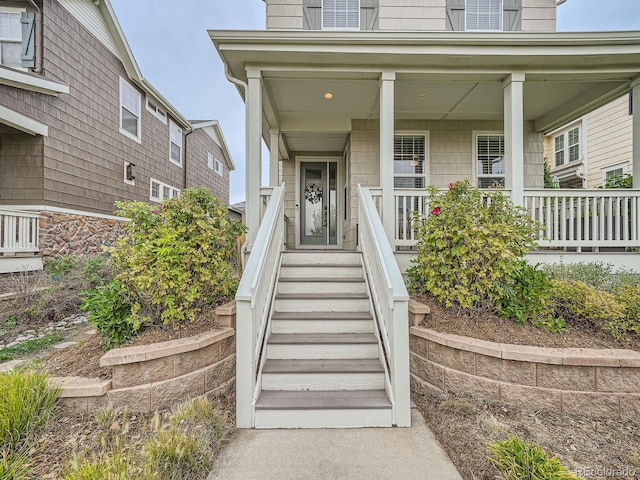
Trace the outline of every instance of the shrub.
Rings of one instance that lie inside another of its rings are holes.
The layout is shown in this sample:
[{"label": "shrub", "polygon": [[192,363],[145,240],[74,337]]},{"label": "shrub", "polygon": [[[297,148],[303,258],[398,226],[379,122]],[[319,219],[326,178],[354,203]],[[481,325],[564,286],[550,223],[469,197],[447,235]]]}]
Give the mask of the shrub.
[{"label": "shrub", "polygon": [[[171,425],[185,429],[202,429],[208,439],[210,444],[215,444],[222,440],[227,432],[227,418],[218,410],[214,406],[208,398],[202,397],[191,400],[179,405],[173,409],[169,418]],[[217,445],[209,445],[213,448]]]},{"label": "shrub", "polygon": [[532,266],[523,260],[518,262],[518,267],[509,278],[500,283],[500,291],[496,303],[500,315],[504,317],[513,318],[517,323],[524,324],[529,320],[534,321],[541,317],[547,317],[552,314],[553,308],[550,301],[551,293],[551,282],[547,274],[536,266]]},{"label": "shrub", "polygon": [[45,374],[30,372],[13,372],[0,374],[0,450],[13,449],[27,441],[40,428],[48,421],[55,407],[59,390],[50,386]]},{"label": "shrub", "polygon": [[603,322],[607,320],[615,322],[621,320],[624,316],[625,306],[616,300],[614,295],[597,289],[578,280],[553,280],[553,300],[555,305],[556,313],[570,321],[587,320],[599,326],[605,326]]},{"label": "shrub", "polygon": [[140,329],[141,324],[131,318],[132,314],[138,307],[133,303],[125,292],[123,284],[116,280],[112,280],[104,286],[96,289],[85,291],[81,308],[88,313],[87,319],[95,325],[98,332],[105,341],[106,349],[117,347],[130,340],[135,332]]},{"label": "shrub", "polygon": [[69,461],[66,471],[65,480],[101,480],[105,479],[114,480],[128,480],[134,478],[143,480],[143,478],[138,469],[132,452],[125,448],[124,444],[124,440],[118,440],[112,448],[93,455],[75,455]]},{"label": "shrub", "polygon": [[580,281],[597,289],[614,293],[619,286],[624,284],[635,285],[640,285],[640,275],[629,269],[621,268],[615,270],[613,265],[600,262],[579,263],[567,264],[544,265],[543,269],[551,276],[559,280],[575,280]]},{"label": "shrub", "polygon": [[488,445],[488,449],[492,456],[488,457],[495,465],[499,471],[503,480],[579,480],[580,478],[572,473],[554,456],[550,455],[534,442],[523,440],[515,435],[506,440],[493,442]]},{"label": "shrub", "polygon": [[417,255],[408,271],[415,288],[422,292],[429,292],[439,300],[449,306],[456,304],[464,308],[483,307],[494,302],[500,295],[500,282],[510,278],[518,269],[518,261],[535,245],[536,225],[521,208],[517,207],[501,191],[482,191],[471,186],[468,180],[451,184],[449,191],[441,192],[430,186],[428,197],[431,211],[424,222],[415,213],[413,220],[418,238]]},{"label": "shrub", "polygon": [[209,470],[213,460],[211,451],[207,442],[195,433],[186,433],[175,427],[162,430],[146,444],[143,451],[145,470],[149,477],[165,480],[178,480],[186,478],[197,478],[204,477]]},{"label": "shrub", "polygon": [[616,300],[624,306],[624,313],[623,318],[617,319],[611,319],[608,326],[614,336],[619,337],[625,332],[632,332],[640,335],[640,286],[636,285],[622,285],[617,290],[615,296]]},{"label": "shrub", "polygon": [[191,321],[202,307],[215,301],[219,298],[232,295],[237,285],[231,262],[235,252],[235,240],[244,228],[239,222],[226,219],[227,208],[203,188],[185,189],[179,199],[166,200],[160,208],[141,202],[117,202],[118,214],[132,219],[127,225],[127,235],[120,238],[110,250],[117,279],[139,302],[142,308],[141,314],[150,316],[154,321],[171,322],[177,327],[184,321]]},{"label": "shrub", "polygon": [[58,280],[69,274],[73,270],[78,267],[78,257],[71,254],[50,257],[45,261],[44,269],[47,274],[56,280]]}]

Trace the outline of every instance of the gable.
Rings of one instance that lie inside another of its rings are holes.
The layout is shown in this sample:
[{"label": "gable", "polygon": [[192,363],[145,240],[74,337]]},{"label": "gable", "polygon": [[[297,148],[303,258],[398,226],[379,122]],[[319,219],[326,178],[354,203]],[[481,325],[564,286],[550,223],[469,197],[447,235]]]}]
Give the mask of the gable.
[{"label": "gable", "polygon": [[121,56],[116,43],[98,6],[92,2],[87,0],[58,0],[61,5],[75,18],[83,25],[110,51],[117,57],[122,60]]}]

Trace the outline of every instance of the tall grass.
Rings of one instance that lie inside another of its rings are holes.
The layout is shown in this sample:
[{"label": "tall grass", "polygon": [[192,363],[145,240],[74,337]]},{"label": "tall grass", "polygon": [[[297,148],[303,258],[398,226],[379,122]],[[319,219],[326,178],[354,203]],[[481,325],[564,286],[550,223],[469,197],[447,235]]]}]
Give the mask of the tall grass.
[{"label": "tall grass", "polygon": [[9,452],[4,450],[0,451],[0,479],[7,480],[31,480],[33,477],[29,459],[29,453],[27,449],[23,449],[22,452],[13,451]]},{"label": "tall grass", "polygon": [[11,450],[16,448],[22,443],[30,440],[39,428],[45,425],[54,410],[59,392],[59,389],[51,387],[48,382],[46,374],[26,371],[14,372],[0,374],[0,450]]}]

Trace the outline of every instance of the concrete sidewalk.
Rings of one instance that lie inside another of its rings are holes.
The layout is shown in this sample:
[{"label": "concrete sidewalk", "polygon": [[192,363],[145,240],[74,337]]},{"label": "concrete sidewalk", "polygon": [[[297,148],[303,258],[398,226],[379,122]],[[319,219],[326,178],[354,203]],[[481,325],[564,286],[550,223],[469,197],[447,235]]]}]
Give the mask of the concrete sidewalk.
[{"label": "concrete sidewalk", "polygon": [[460,475],[430,430],[426,426],[420,413],[414,408],[412,412],[412,428],[327,429],[291,430],[239,430],[234,436],[230,444],[226,446],[208,479],[241,480],[331,480],[335,479],[374,480],[462,480]]}]

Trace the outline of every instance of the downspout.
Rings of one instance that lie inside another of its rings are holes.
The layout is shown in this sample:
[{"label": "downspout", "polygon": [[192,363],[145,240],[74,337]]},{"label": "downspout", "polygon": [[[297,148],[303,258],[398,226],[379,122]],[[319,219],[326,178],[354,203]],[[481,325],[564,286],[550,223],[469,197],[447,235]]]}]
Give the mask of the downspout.
[{"label": "downspout", "polygon": [[186,133],[185,132],[184,139],[184,152],[183,173],[183,183],[185,190],[187,187],[187,160],[188,156],[187,145],[187,137],[191,134],[193,133],[193,128]]},{"label": "downspout", "polygon": [[42,73],[43,55],[43,42],[42,19],[42,14],[41,10],[37,5],[34,0],[28,0],[30,4],[36,11],[35,27],[36,45],[36,59],[35,68],[31,71],[38,74]]},{"label": "downspout", "polygon": [[232,76],[227,63],[223,61],[224,65],[224,70],[225,76],[227,80],[236,85],[242,87],[245,97],[248,88],[248,84]]}]

